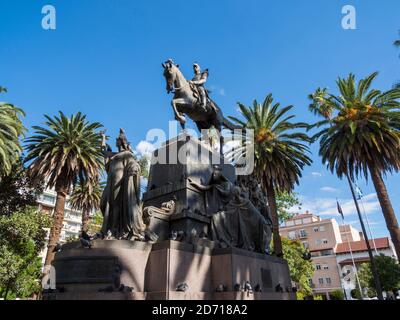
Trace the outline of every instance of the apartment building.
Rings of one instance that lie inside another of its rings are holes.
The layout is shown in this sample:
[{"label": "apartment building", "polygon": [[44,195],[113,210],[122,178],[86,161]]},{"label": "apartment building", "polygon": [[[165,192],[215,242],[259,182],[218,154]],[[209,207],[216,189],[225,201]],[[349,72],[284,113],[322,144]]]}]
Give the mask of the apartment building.
[{"label": "apartment building", "polygon": [[322,219],[318,216],[308,213],[298,215],[284,222],[281,228],[281,236],[294,240],[298,240],[310,251],[315,269],[314,275],[311,280],[311,284],[314,294],[323,296],[329,299],[329,293],[333,291],[342,289],[341,284],[340,274],[338,270],[335,252],[338,244],[342,242],[340,227],[335,219]]},{"label": "apartment building", "polygon": [[[65,213],[64,217],[63,228],[61,232],[60,241],[61,243],[65,243],[69,238],[75,238],[79,237],[80,232],[82,223],[82,212],[72,209],[68,201],[70,197],[67,197],[65,208]],[[39,209],[52,215],[55,207],[56,197],[56,192],[50,189],[46,189],[41,196],[37,199]]]},{"label": "apartment building", "polygon": [[356,229],[350,225],[340,225],[339,227],[342,240],[343,243],[347,243],[349,240],[350,242],[363,240],[363,237],[362,232],[360,232]]},{"label": "apartment building", "polygon": [[[339,225],[335,219],[322,219],[318,216],[308,212],[295,216],[291,219],[285,221],[281,227],[281,236],[294,240],[300,241],[310,251],[315,270],[311,283],[314,295],[321,295],[329,300],[329,293],[336,290],[345,290],[347,298],[351,296],[350,293],[352,289],[356,288],[356,278],[347,276],[351,273],[363,263],[369,262],[369,258],[366,244],[362,233],[350,225]],[[382,254],[397,258],[392,241],[388,237],[369,240],[374,255]]]}]

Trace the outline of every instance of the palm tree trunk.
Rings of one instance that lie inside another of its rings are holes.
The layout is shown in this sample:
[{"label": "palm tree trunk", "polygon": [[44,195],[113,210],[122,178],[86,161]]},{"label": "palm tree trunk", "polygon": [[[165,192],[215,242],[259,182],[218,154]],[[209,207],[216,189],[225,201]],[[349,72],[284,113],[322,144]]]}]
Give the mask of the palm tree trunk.
[{"label": "palm tree trunk", "polygon": [[87,232],[88,230],[89,222],[90,218],[89,213],[87,210],[83,210],[82,213],[82,231]]},{"label": "palm tree trunk", "polygon": [[279,220],[277,211],[276,196],[275,191],[273,185],[269,185],[266,189],[267,189],[267,194],[268,202],[271,212],[272,223],[273,235],[273,239],[274,251],[275,255],[279,257],[283,257],[283,252],[281,238],[279,232]]},{"label": "palm tree trunk", "polygon": [[380,204],[385,221],[391,237],[392,241],[394,245],[397,256],[400,257],[400,231],[398,222],[394,211],[384,182],[382,178],[381,174],[373,165],[369,165],[369,169]]},{"label": "palm tree trunk", "polygon": [[63,187],[57,188],[56,192],[57,192],[54,215],[53,216],[53,224],[51,228],[49,238],[48,249],[45,261],[45,265],[51,265],[55,255],[54,249],[59,241],[61,233],[63,227],[64,213],[65,206],[68,187],[64,185]]}]

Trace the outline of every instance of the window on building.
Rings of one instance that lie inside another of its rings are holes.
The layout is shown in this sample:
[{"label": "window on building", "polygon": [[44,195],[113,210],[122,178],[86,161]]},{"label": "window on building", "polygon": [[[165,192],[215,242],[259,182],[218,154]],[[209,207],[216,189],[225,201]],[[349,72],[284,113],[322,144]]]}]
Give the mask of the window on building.
[{"label": "window on building", "polygon": [[319,231],[323,232],[324,230],[325,232],[325,226],[320,226],[319,229]]},{"label": "window on building", "polygon": [[302,228],[299,232],[300,237],[306,237],[307,235],[306,231],[303,229]]},{"label": "window on building", "polygon": [[294,221],[289,221],[285,222],[285,225],[288,226],[294,226]]},{"label": "window on building", "polygon": [[314,232],[318,232],[319,230],[319,228],[318,227],[314,227],[313,230]]},{"label": "window on building", "polygon": [[326,239],[322,239],[322,243],[324,244],[328,244],[328,240]]},{"label": "window on building", "polygon": [[318,280],[320,285],[323,285],[324,283],[324,279],[323,278],[319,278]]},{"label": "window on building", "polygon": [[318,245],[316,246],[321,245],[321,240],[320,239],[316,239],[315,242],[315,244]]},{"label": "window on building", "polygon": [[307,224],[312,222],[311,219],[312,218],[306,218],[304,219],[303,220],[303,224]]},{"label": "window on building", "polygon": [[321,265],[320,264],[316,264],[315,268],[316,266],[316,270],[321,270]]},{"label": "window on building", "polygon": [[330,267],[326,264],[324,264],[323,267],[324,270],[328,270],[329,268]]},{"label": "window on building", "polygon": [[53,204],[55,203],[55,198],[52,196],[47,195],[43,195],[42,197],[42,201]]},{"label": "window on building", "polygon": [[302,224],[302,220],[301,219],[297,219],[296,221],[295,219],[295,225],[301,225]]},{"label": "window on building", "polygon": [[321,252],[321,256],[333,255],[333,250],[331,249],[327,249],[329,250],[322,250]]},{"label": "window on building", "polygon": [[331,284],[331,278],[327,277],[329,278],[326,278],[326,282],[327,284]]},{"label": "window on building", "polygon": [[308,249],[309,247],[309,243],[307,241],[303,241],[302,243],[305,248]]},{"label": "window on building", "polygon": [[291,239],[292,240],[296,238],[296,232],[295,231],[291,231],[291,233],[290,231],[288,235],[289,239]]}]

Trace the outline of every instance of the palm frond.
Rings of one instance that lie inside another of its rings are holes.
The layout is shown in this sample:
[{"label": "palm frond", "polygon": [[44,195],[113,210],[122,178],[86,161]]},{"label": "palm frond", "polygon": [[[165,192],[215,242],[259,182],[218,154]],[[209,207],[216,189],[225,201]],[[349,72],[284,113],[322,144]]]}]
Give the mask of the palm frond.
[{"label": "palm frond", "polygon": [[46,115],[45,127],[37,126],[33,126],[34,134],[25,140],[25,149],[28,153],[25,160],[27,162],[32,162],[29,167],[29,172],[32,176],[35,179],[47,182],[48,187],[57,187],[62,179],[68,186],[73,185],[79,179],[83,183],[97,181],[100,170],[103,164],[103,156],[101,147],[102,137],[98,130],[102,127],[100,123],[96,122],[92,123],[86,120],[86,116],[79,112],[68,117],[60,111],[58,116],[51,117]]}]

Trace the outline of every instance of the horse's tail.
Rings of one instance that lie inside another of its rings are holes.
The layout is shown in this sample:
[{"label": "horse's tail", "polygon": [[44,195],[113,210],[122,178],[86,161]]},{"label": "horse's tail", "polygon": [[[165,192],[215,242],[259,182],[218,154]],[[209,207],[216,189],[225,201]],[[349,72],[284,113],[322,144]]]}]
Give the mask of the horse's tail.
[{"label": "horse's tail", "polygon": [[224,117],[223,118],[223,123],[224,127],[228,129],[233,131],[234,130],[245,130],[245,128],[241,126],[237,125],[236,125],[233,123],[228,119]]}]

